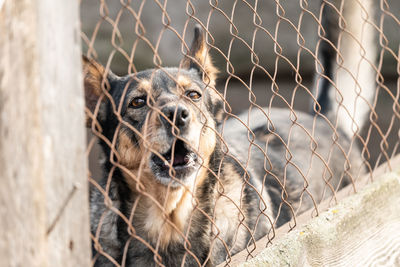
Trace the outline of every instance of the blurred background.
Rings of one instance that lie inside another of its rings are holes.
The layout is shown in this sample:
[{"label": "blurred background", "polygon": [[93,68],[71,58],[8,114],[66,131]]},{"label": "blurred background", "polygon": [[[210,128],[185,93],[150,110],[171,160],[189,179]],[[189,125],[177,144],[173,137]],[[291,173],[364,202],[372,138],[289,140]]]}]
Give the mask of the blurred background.
[{"label": "blurred background", "polygon": [[[81,0],[82,45],[84,53],[94,58],[104,65],[109,65],[114,74],[123,75],[159,66],[177,66],[185,53],[192,39],[194,25],[199,22],[208,29],[208,40],[211,55],[220,72],[217,88],[224,94],[233,113],[238,113],[255,103],[261,106],[278,106],[308,111],[310,102],[310,97],[308,89],[312,89],[320,11],[320,1],[227,1],[176,0],[172,1],[145,0],[141,1],[115,0]],[[371,131],[368,147],[371,154],[369,161],[374,167],[396,152],[399,141],[399,119],[392,115],[399,112],[395,102],[399,102],[399,78],[400,0],[383,0],[376,3],[375,23],[379,35],[377,39],[378,53],[377,70],[383,75],[377,81],[378,96],[376,109],[378,126],[364,130],[364,135]],[[100,154],[97,146],[90,150],[90,165],[94,178],[101,175],[97,164]]]}]

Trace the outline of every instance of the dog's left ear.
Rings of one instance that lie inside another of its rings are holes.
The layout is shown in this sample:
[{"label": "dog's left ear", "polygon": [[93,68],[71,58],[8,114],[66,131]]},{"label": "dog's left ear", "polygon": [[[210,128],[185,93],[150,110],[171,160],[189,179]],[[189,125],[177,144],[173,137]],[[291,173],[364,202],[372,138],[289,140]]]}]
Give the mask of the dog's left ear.
[{"label": "dog's left ear", "polygon": [[218,72],[212,63],[211,57],[209,56],[209,52],[207,48],[207,45],[205,41],[203,30],[199,24],[197,24],[194,29],[194,36],[190,50],[183,60],[182,64],[184,68],[197,70],[202,77],[204,82],[212,86],[215,86],[216,77]]}]

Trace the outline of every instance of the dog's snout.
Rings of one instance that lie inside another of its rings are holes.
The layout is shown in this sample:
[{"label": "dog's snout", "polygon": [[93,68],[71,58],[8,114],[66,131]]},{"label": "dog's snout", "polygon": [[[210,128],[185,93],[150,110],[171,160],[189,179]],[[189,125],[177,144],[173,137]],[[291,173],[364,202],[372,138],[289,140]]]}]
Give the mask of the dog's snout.
[{"label": "dog's snout", "polygon": [[166,127],[170,127],[173,122],[177,128],[181,129],[185,128],[188,124],[190,119],[190,112],[187,107],[186,107],[182,105],[172,105],[174,106],[169,106],[162,108],[161,112],[162,111],[163,115],[160,115],[161,120]]}]

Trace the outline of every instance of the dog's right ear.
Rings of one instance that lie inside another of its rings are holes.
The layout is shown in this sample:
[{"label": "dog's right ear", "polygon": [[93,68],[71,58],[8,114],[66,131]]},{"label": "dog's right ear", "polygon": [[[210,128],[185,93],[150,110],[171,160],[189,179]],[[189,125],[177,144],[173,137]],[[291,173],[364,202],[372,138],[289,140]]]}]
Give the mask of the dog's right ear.
[{"label": "dog's right ear", "polygon": [[[110,87],[109,82],[110,75],[106,75],[104,67],[102,65],[91,59],[90,59],[83,55],[82,57],[83,73],[84,84],[85,96],[86,108],[87,106],[86,115],[86,124],[89,128],[94,117],[94,112],[99,100],[102,99],[103,102],[106,98],[103,94],[104,94],[105,90],[109,90]],[[101,113],[102,103],[100,103],[100,110],[95,119],[97,120],[102,118]]]}]

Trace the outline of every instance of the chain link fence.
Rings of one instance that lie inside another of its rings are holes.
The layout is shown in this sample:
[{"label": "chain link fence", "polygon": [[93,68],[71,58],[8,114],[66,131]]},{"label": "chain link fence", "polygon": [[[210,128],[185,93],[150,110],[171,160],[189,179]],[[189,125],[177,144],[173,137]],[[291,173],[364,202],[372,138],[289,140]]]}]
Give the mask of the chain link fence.
[{"label": "chain link fence", "polygon": [[286,223],[293,229],[297,224],[296,217],[308,210],[313,217],[320,212],[319,204],[328,198],[331,205],[337,203],[337,192],[347,185],[357,192],[357,180],[366,175],[372,182],[374,170],[383,163],[388,162],[398,153],[400,127],[399,82],[399,4],[394,1],[299,1],[173,1],[145,0],[141,1],[81,0],[81,13],[85,84],[87,108],[89,173],[91,189],[91,232],[94,266],[212,266],[223,263],[229,266],[235,254],[244,250],[248,259],[253,256],[261,237],[273,243],[276,229]]}]

